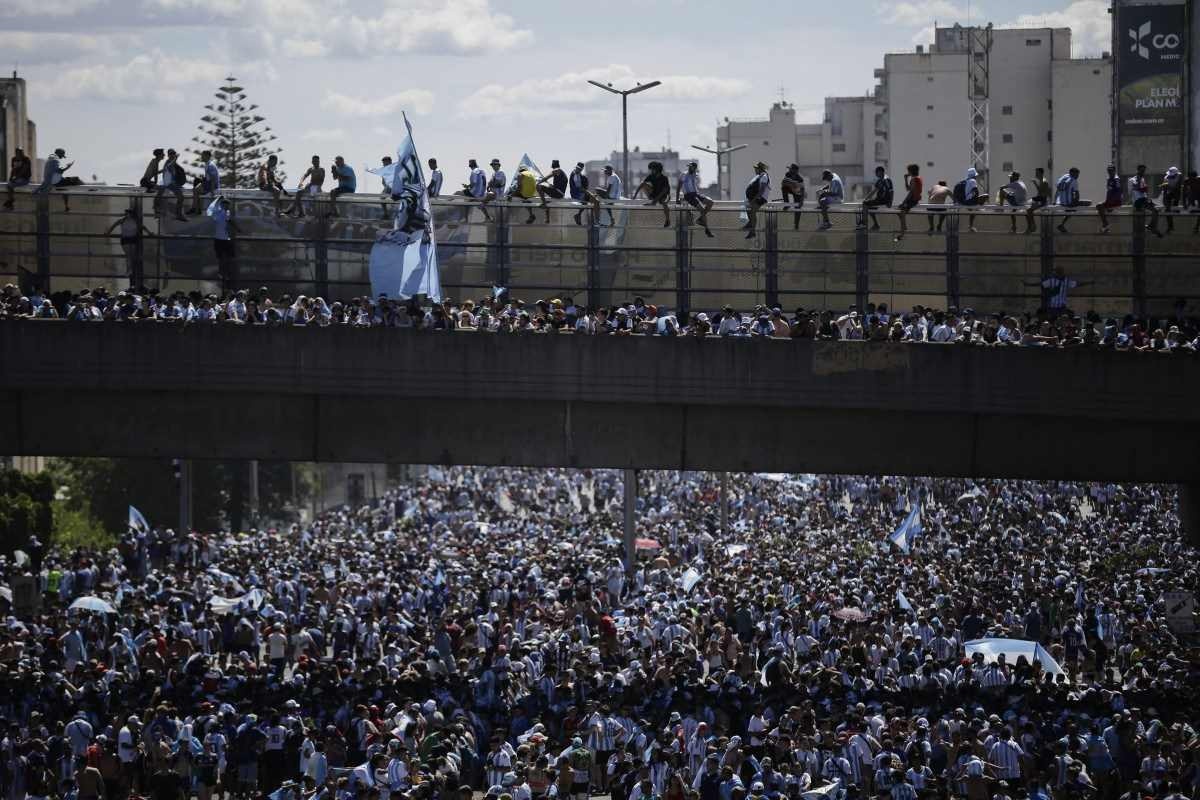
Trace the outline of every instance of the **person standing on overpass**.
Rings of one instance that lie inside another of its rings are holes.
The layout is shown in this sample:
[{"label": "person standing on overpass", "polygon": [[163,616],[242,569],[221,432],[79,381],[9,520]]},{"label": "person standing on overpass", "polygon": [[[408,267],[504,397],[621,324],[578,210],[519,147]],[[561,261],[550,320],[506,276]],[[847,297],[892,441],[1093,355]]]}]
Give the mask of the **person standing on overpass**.
[{"label": "person standing on overpass", "polygon": [[1039,282],[1026,282],[1026,286],[1036,287],[1040,286],[1046,299],[1046,306],[1052,318],[1056,318],[1068,309],[1069,297],[1069,290],[1088,284],[1066,277],[1062,266],[1056,266],[1052,275]]}]

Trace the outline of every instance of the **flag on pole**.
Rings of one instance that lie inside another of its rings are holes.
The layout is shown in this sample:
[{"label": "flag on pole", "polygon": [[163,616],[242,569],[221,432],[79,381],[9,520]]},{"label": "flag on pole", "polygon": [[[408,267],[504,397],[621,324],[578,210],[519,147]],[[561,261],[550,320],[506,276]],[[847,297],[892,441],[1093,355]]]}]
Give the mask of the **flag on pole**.
[{"label": "flag on pole", "polygon": [[923,532],[921,509],[921,505],[919,501],[912,508],[904,520],[889,537],[889,540],[905,553],[909,553],[912,542]]},{"label": "flag on pole", "polygon": [[441,290],[431,206],[421,164],[413,140],[411,124],[405,115],[406,137],[397,148],[397,158],[394,164],[371,171],[391,187],[391,196],[396,205],[393,229],[379,234],[370,254],[369,271],[373,294],[408,300],[417,295],[424,295],[434,302],[441,302]]},{"label": "flag on pole", "polygon": [[129,520],[128,524],[129,528],[137,532],[146,533],[150,532],[150,527],[141,512],[131,505],[129,507]]}]

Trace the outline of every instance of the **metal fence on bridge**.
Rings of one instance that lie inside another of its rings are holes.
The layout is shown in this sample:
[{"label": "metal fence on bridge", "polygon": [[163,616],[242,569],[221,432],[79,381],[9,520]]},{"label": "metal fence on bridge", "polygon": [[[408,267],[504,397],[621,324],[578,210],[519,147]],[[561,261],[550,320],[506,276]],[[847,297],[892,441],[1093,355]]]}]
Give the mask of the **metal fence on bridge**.
[{"label": "metal fence on bridge", "polygon": [[[816,230],[821,218],[810,204],[797,220],[792,209],[774,203],[760,211],[754,237],[744,238],[740,204],[720,202],[710,215],[711,239],[697,224],[691,207],[671,205],[666,226],[662,209],[628,201],[602,207],[598,226],[585,208],[580,226],[573,219],[580,206],[561,202],[551,205],[549,224],[536,204],[491,204],[486,218],[478,202],[446,197],[434,205],[443,290],[451,297],[478,297],[501,285],[526,301],[560,295],[594,307],[640,295],[649,303],[679,310],[708,310],[728,303],[741,309],[761,302],[790,309],[887,303],[893,310],[917,304],[1014,311],[1034,308],[1043,301],[1040,282],[1058,266],[1081,285],[1072,292],[1072,306],[1108,314],[1167,312],[1178,298],[1197,294],[1195,260],[1200,253],[1200,236],[1192,233],[1196,215],[1173,215],[1174,232],[1160,239],[1145,231],[1146,217],[1125,209],[1111,216],[1112,232],[1102,236],[1093,210],[1066,214],[1054,207],[1037,212],[1038,233],[1026,236],[1024,213],[992,208],[975,209],[977,233],[968,231],[965,208],[918,209],[908,216],[908,236],[896,243],[897,212],[879,210],[880,232],[867,230],[859,206],[846,203],[831,210],[832,231]],[[0,279],[52,291],[131,282],[165,291],[211,291],[220,285],[211,241],[212,223],[202,213],[180,223],[169,214],[153,218],[153,196],[136,188],[96,186],[38,195],[18,192],[16,211],[0,214]],[[340,218],[328,218],[329,201],[309,202],[307,218],[276,217],[272,198],[260,191],[229,192],[238,226],[235,285],[345,299],[369,293],[368,257],[377,233],[391,226],[387,208],[379,195],[344,196],[339,202]],[[126,245],[108,229],[129,207],[146,229]],[[1066,217],[1071,232],[1065,236],[1055,228]],[[932,235],[927,220],[945,217]]]}]

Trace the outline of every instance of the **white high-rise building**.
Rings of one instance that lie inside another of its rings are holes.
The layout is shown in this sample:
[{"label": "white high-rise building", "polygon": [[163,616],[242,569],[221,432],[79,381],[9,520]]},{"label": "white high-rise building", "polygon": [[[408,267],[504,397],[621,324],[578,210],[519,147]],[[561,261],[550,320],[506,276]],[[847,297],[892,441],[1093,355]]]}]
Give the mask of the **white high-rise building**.
[{"label": "white high-rise building", "polygon": [[[992,193],[1014,169],[1029,179],[1042,166],[1050,183],[1072,165],[1081,168],[1081,196],[1096,201],[1103,200],[1105,167],[1112,159],[1112,58],[1072,59],[1070,29],[991,29],[989,52],[971,51],[971,35],[988,29],[937,28],[932,46],[918,46],[914,52],[888,54],[875,74],[878,84],[871,96],[826,98],[823,122],[797,125],[795,108],[784,102],[774,103],[766,119],[730,120],[716,127],[718,147],[747,146],[724,157],[719,178],[723,194],[738,200],[757,160],[767,162],[777,183],[790,163],[797,163],[811,187],[824,169],[832,169],[843,177],[848,199],[860,197],[873,180],[875,166],[883,166],[892,176],[900,197],[905,166],[918,163],[927,186],[940,179],[954,185],[972,164],[972,152],[985,144],[990,173],[983,187]],[[969,81],[986,74],[986,102],[976,95],[975,109],[988,111],[973,131]],[[977,68],[967,68],[972,57]]]},{"label": "white high-rise building", "polygon": [[1105,165],[1112,159],[1112,59],[1071,59],[1071,30],[1063,28],[992,29],[990,52],[970,51],[971,28],[936,28],[934,42],[928,49],[919,45],[915,52],[887,54],[875,94],[885,106],[892,166],[901,175],[906,164],[918,163],[927,182],[943,179],[953,186],[972,164],[972,107],[968,92],[968,59],[975,58],[980,73],[986,72],[987,96],[986,141],[990,175],[984,186],[990,191],[1001,185],[1013,169],[1030,178],[1036,167],[1044,167],[1050,182],[1072,165],[1081,168],[1080,190],[1084,198],[1103,199]]},{"label": "white high-rise building", "polygon": [[[11,78],[0,78],[0,182],[7,181],[9,164],[16,148],[22,148],[33,164],[37,164],[36,124],[28,119],[26,85],[25,80],[18,77],[15,70]],[[40,170],[34,172],[34,177],[40,181]]]}]

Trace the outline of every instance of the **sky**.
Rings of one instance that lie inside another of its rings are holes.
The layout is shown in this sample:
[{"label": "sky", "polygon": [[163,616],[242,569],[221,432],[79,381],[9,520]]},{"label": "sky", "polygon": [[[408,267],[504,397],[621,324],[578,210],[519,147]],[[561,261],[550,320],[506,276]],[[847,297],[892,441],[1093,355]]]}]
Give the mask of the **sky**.
[{"label": "sky", "polygon": [[[403,132],[401,110],[408,114],[421,158],[437,157],[451,186],[465,179],[467,158],[500,159],[509,171],[526,151],[541,166],[604,158],[621,144],[620,99],[587,84],[589,78],[623,88],[656,79],[663,85],[630,98],[630,148],[691,150],[691,145],[714,146],[716,125],[723,118],[762,118],[781,97],[796,106],[798,122],[820,122],[824,97],[869,93],[885,52],[906,51],[931,40],[933,24],[962,23],[1072,27],[1075,56],[1094,56],[1110,48],[1108,0],[756,0],[752,3],[703,0],[164,0],[3,0],[0,4],[0,71],[16,69],[28,82],[30,117],[37,123],[39,156],[64,146],[81,177],[135,184],[154,147],[188,148],[206,104],[225,76],[234,74],[279,138],[276,143],[294,181],[311,155],[342,156],[357,169],[395,151]],[[704,176],[715,176],[713,161],[694,150]]]}]

